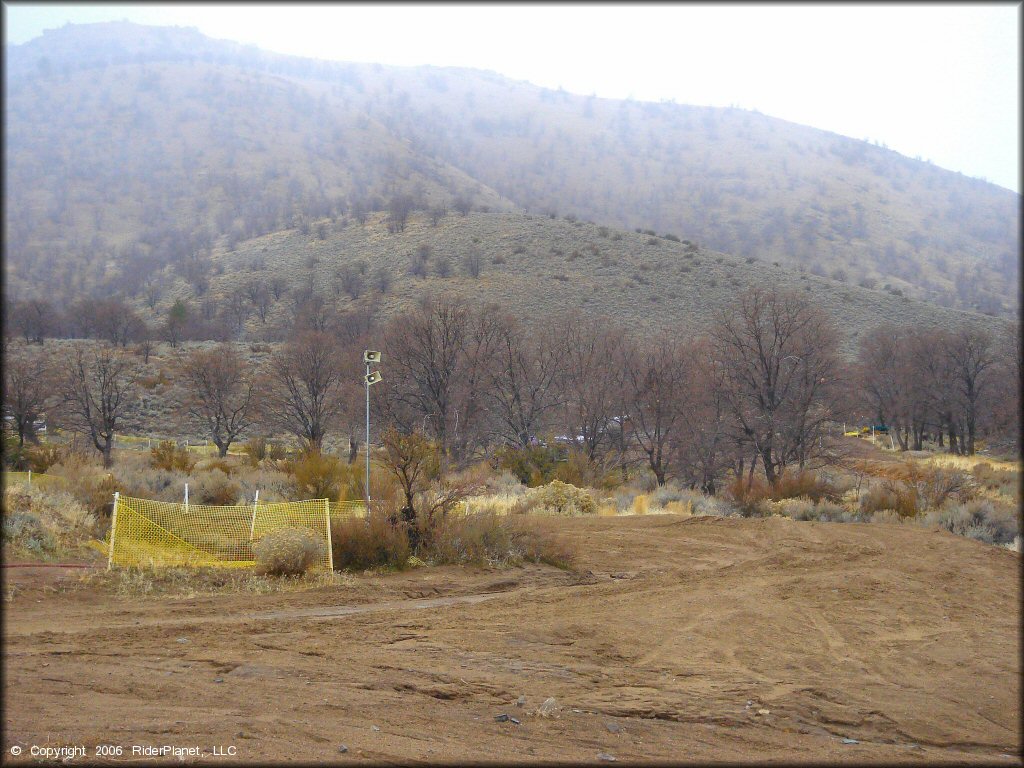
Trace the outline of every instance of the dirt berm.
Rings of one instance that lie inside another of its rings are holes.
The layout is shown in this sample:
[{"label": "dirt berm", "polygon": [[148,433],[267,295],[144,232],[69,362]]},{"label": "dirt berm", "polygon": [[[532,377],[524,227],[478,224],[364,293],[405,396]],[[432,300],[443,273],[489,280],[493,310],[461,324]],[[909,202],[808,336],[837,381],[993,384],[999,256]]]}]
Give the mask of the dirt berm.
[{"label": "dirt berm", "polygon": [[777,518],[758,520],[650,516],[559,520],[555,525],[581,549],[576,574],[542,566],[497,570],[444,567],[355,577],[350,585],[297,593],[125,599],[94,585],[63,591],[28,583],[5,606],[5,746],[50,745],[85,745],[92,761],[94,745],[151,746],[201,747],[203,761],[445,761],[680,761],[1020,762],[1019,554],[952,535],[909,526],[809,523]]}]

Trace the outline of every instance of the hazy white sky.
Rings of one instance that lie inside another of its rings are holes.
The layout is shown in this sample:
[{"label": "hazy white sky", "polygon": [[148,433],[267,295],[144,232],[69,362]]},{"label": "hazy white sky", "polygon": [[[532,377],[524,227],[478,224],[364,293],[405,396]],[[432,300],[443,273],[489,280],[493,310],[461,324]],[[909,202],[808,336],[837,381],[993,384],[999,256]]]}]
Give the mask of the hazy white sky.
[{"label": "hazy white sky", "polygon": [[279,52],[325,59],[407,65],[465,66],[486,69],[543,86],[608,97],[720,106],[734,105],[856,138],[876,140],[899,152],[1020,192],[1020,4],[864,5],[565,5],[315,4],[311,5],[103,4],[62,5],[4,2],[5,26],[8,43],[21,43],[62,24],[125,19],[147,24],[193,26],[211,37],[235,40]]}]

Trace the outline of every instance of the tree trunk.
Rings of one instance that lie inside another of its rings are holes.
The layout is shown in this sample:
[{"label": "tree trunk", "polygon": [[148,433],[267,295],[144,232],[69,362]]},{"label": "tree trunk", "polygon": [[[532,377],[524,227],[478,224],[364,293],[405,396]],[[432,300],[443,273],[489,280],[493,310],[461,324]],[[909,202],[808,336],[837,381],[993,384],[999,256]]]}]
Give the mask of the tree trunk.
[{"label": "tree trunk", "polygon": [[774,484],[777,476],[771,457],[771,449],[765,449],[762,453],[762,464],[763,462],[767,482],[770,484]]},{"label": "tree trunk", "polygon": [[348,464],[350,465],[354,464],[358,455],[359,442],[355,437],[350,435],[350,443],[348,460]]},{"label": "tree trunk", "polygon": [[113,465],[112,456],[113,438],[110,436],[104,439],[102,454],[103,454],[103,468],[108,469]]},{"label": "tree trunk", "polygon": [[659,487],[664,486],[666,482],[665,475],[665,470],[663,466],[659,464],[658,466],[652,466],[652,469],[656,477],[657,483]]},{"label": "tree trunk", "polygon": [[219,458],[226,458],[230,444],[229,441],[214,441],[218,449],[218,454]]},{"label": "tree trunk", "polygon": [[752,488],[753,478],[758,458],[758,454],[755,453],[753,458],[749,469],[748,480],[748,491]]}]

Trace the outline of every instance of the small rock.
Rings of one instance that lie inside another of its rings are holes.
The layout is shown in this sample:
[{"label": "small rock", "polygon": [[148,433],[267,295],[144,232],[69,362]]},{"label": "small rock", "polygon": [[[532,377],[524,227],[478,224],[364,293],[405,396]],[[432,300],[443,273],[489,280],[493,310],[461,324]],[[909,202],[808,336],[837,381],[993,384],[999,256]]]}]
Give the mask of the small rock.
[{"label": "small rock", "polygon": [[611,754],[605,753],[600,753],[596,756],[601,760],[606,761],[615,761],[618,759]]},{"label": "small rock", "polygon": [[495,716],[495,721],[500,722],[505,722],[509,721],[510,717],[508,714],[502,713]]},{"label": "small rock", "polygon": [[376,725],[372,725],[371,728],[374,732],[379,732],[380,730],[381,729],[377,726]]},{"label": "small rock", "polygon": [[181,644],[187,643],[190,642],[188,638],[182,637],[178,637],[175,642]]},{"label": "small rock", "polygon": [[224,681],[225,680],[221,677],[218,677],[214,679],[215,684],[216,683],[223,683]]},{"label": "small rock", "polygon": [[514,724],[518,725],[522,723],[520,720],[514,717],[509,717],[509,721]]},{"label": "small rock", "polygon": [[759,709],[758,712],[759,715],[768,715],[770,714],[770,710],[768,709]]},{"label": "small rock", "polygon": [[610,722],[605,724],[607,730],[612,733],[619,733],[622,729],[620,725],[616,723]]},{"label": "small rock", "polygon": [[524,707],[526,702],[526,698],[525,695],[520,695],[515,703],[517,707]]},{"label": "small rock", "polygon": [[861,743],[858,740],[849,738],[843,738],[841,743],[848,744],[857,744]]},{"label": "small rock", "polygon": [[348,752],[348,747],[343,744],[339,746],[338,751],[343,754]]}]

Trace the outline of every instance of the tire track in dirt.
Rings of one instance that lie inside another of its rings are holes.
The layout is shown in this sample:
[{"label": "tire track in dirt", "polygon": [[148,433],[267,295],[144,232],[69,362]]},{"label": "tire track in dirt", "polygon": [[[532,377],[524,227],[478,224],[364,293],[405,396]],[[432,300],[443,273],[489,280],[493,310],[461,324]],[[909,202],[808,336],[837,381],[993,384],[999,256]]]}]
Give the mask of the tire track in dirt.
[{"label": "tire track in dirt", "polygon": [[362,604],[317,607],[219,615],[194,616],[178,618],[139,619],[126,622],[108,622],[70,629],[20,632],[16,630],[4,632],[8,639],[23,639],[42,634],[51,635],[69,635],[92,634],[111,629],[140,629],[150,627],[192,627],[198,625],[244,623],[259,621],[277,621],[294,619],[331,620],[353,615],[394,611],[408,611],[476,604],[503,596],[533,591],[530,589],[511,590],[444,597],[385,601]]}]

